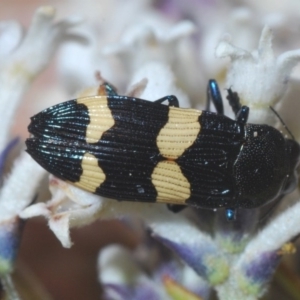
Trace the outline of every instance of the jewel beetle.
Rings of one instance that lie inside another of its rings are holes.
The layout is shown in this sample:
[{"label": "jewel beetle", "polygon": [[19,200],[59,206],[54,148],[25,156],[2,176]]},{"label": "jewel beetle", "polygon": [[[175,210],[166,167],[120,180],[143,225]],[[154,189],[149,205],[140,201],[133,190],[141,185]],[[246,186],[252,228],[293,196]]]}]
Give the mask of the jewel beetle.
[{"label": "jewel beetle", "polygon": [[[294,139],[285,138],[281,132],[271,126],[247,123],[249,108],[241,105],[237,94],[229,88],[227,98],[236,116],[235,121],[223,115],[223,102],[216,80],[209,80],[207,90],[207,110],[202,110],[180,108],[176,96],[167,96],[153,102],[137,98],[118,95],[113,87],[106,83],[100,87],[98,95],[64,102],[46,109],[32,117],[28,129],[31,135],[26,141],[27,151],[42,167],[59,178],[87,191],[106,197],[122,201],[156,202],[167,203],[174,212],[186,206],[209,208],[226,208],[227,219],[233,219],[235,210],[239,208],[256,208],[272,200],[280,198],[294,189],[297,182],[296,169],[299,163],[300,151],[299,145]],[[214,103],[217,113],[209,112],[210,100]]]}]

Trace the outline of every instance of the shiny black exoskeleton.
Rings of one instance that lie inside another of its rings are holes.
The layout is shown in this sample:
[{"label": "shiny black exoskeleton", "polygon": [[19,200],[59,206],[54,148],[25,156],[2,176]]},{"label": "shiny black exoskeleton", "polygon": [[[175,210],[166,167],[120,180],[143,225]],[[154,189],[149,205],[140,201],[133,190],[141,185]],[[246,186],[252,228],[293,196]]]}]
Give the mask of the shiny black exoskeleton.
[{"label": "shiny black exoskeleton", "polygon": [[[236,116],[236,121],[244,126],[245,140],[233,165],[233,175],[236,189],[234,198],[237,204],[227,209],[227,218],[230,219],[234,218],[234,209],[238,207],[249,208],[256,208],[273,200],[278,199],[294,190],[298,182],[298,178],[296,170],[300,159],[300,148],[298,143],[293,139],[286,138],[276,129],[268,125],[254,124],[247,124],[249,109],[247,106],[241,106],[238,95],[229,88],[227,98]],[[208,102],[212,99],[219,114],[223,114],[223,110],[222,99],[215,80],[210,80],[208,84]]]},{"label": "shiny black exoskeleton", "polygon": [[[225,207],[227,220],[234,220],[237,208],[256,208],[272,201],[280,199],[285,195],[293,191],[297,185],[298,177],[296,170],[300,160],[300,148],[298,143],[293,139],[286,138],[276,129],[268,125],[247,123],[249,112],[249,108],[240,104],[238,94],[229,89],[227,98],[232,109],[236,116],[236,120],[229,124],[229,119],[224,116],[223,101],[216,80],[209,80],[207,88],[207,105],[204,117],[210,109],[210,100],[214,103],[217,113],[216,118],[202,118],[201,123],[203,129],[200,144],[212,144],[211,149],[207,148],[206,154],[210,153],[216,155],[216,143],[219,143],[219,149],[227,159],[221,159],[217,155],[215,161],[210,163],[211,167],[209,171],[218,173],[220,169],[227,170],[227,176],[219,172],[219,185],[215,183],[217,188],[198,202],[199,206],[212,207]],[[177,212],[186,206],[168,205],[172,211]],[[193,204],[197,202],[198,193],[186,202]],[[223,139],[220,143],[220,131]],[[217,164],[219,159],[222,164]],[[227,161],[224,168],[224,161]],[[205,194],[205,187],[202,192]]]},{"label": "shiny black exoskeleton", "polygon": [[[155,202],[168,203],[171,210],[178,211],[187,206],[199,208],[226,208],[227,219],[234,219],[235,210],[241,208],[257,208],[271,201],[279,199],[294,189],[297,182],[296,170],[299,163],[300,151],[299,144],[293,139],[286,138],[276,129],[267,125],[247,123],[249,108],[241,105],[237,94],[229,88],[227,98],[236,116],[235,121],[224,115],[222,98],[216,80],[210,80],[207,87],[208,110],[200,110],[179,108],[179,102],[175,96],[166,96],[153,102],[133,97],[121,96],[107,83],[102,85],[97,96],[71,100],[46,109],[32,117],[28,130],[32,135],[26,142],[28,152],[37,162],[54,175],[92,193],[121,201]],[[209,111],[210,100],[214,103],[218,114]]]}]

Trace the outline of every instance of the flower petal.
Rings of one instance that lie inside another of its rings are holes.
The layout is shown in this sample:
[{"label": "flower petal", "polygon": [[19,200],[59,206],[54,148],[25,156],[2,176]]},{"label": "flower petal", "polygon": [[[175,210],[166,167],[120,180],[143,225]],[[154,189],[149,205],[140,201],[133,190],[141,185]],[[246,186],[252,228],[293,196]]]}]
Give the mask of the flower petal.
[{"label": "flower petal", "polygon": [[27,153],[23,152],[14,165],[10,175],[9,175],[5,181],[1,191],[0,192],[0,222],[3,220],[8,220],[15,217],[27,206],[32,202],[36,193],[41,180],[45,176],[46,171],[39,166]]},{"label": "flower petal", "polygon": [[245,50],[239,48],[232,45],[226,40],[221,41],[217,47],[216,54],[219,57],[229,56],[231,59],[231,66],[227,75],[227,86],[230,87],[239,94],[242,105],[247,105],[250,109],[249,122],[254,123],[264,123],[272,125],[276,124],[277,120],[276,116],[270,112],[269,106],[274,106],[281,100],[288,87],[288,79],[293,68],[300,59],[300,50],[291,51],[281,54],[277,59],[274,55],[271,41],[273,36],[270,28],[265,27],[261,34],[258,49],[250,53]]},{"label": "flower petal", "polygon": [[25,91],[26,91],[33,80],[47,65],[57,49],[65,40],[70,34],[69,30],[78,23],[71,19],[67,20],[56,25],[53,21],[55,14],[54,8],[46,6],[38,9],[35,14],[31,25],[27,32],[27,34],[20,45],[15,49],[3,63],[0,70],[0,97],[2,105],[0,106],[1,124],[2,133],[0,136],[0,149],[3,149],[9,134],[9,130],[14,119],[13,116]]}]

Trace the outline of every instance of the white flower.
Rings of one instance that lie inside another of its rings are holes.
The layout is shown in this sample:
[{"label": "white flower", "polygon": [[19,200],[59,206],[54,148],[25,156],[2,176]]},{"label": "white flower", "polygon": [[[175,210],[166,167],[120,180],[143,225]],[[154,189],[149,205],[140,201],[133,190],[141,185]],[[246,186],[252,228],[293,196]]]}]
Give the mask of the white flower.
[{"label": "white flower", "polygon": [[[283,253],[281,247],[300,232],[299,221],[300,211],[298,203],[272,220],[254,236],[259,210],[238,211],[238,222],[229,223],[224,221],[224,211],[209,211],[188,209],[177,214],[170,212],[164,204],[125,202],[119,202],[87,193],[56,178],[50,177],[50,189],[53,197],[48,202],[33,204],[19,213],[22,219],[40,215],[47,217],[51,229],[66,248],[71,246],[70,231],[72,227],[85,225],[96,219],[135,217],[142,219],[150,230],[152,237],[164,246],[172,250],[182,261],[184,271],[188,267],[211,288],[215,289],[221,299],[239,299],[254,300],[263,294],[266,286]],[[218,70],[208,63],[205,71],[198,67],[194,45],[189,38],[196,28],[192,23],[185,21],[173,22],[169,20],[165,21],[154,9],[149,12],[150,2],[141,2],[136,0],[130,2],[135,18],[126,13],[122,19],[122,11],[125,7],[120,4],[115,15],[108,15],[110,25],[114,26],[112,20],[121,19],[112,30],[103,30],[103,34],[98,38],[94,29],[88,36],[90,43],[86,49],[69,45],[60,56],[60,67],[62,79],[69,93],[78,93],[78,89],[93,84],[94,72],[99,70],[103,77],[117,83],[123,90],[128,87],[128,94],[150,100],[155,100],[169,94],[176,94],[182,106],[191,106],[190,100],[197,100],[196,106],[204,99],[203,74],[216,74]],[[271,44],[272,35],[268,27],[264,28],[257,51],[242,50],[252,44],[256,37],[258,26],[252,26],[251,12],[247,9],[240,9],[232,12],[228,28],[233,28],[237,43],[244,46],[237,47],[226,39],[221,41],[216,52],[219,57],[229,57],[232,61],[226,86],[239,93],[242,104],[250,106],[250,122],[274,124],[276,119],[269,111],[268,106],[283,103],[282,99],[286,92],[291,71],[299,58],[300,50],[286,52],[275,58]],[[100,266],[108,272],[100,277],[108,284],[112,273],[115,280],[114,284],[122,284],[132,275],[140,283],[156,288],[129,259],[130,255],[119,248],[112,251],[100,260]],[[48,40],[45,31],[33,31],[35,35],[47,40],[47,48],[56,44],[56,31],[51,29]],[[43,65],[42,60],[38,59],[32,65],[22,64],[26,71],[21,74],[31,75]],[[10,42],[3,52],[17,48],[17,38]],[[33,76],[25,76],[21,86],[26,87]],[[157,289],[161,297],[167,297],[160,285]],[[4,201],[6,212],[10,212],[7,196]],[[221,18],[217,24],[219,29],[225,27]],[[88,27],[82,30],[82,35],[87,36]],[[280,25],[280,19],[273,19],[274,24]],[[211,229],[210,234],[205,230],[203,224]],[[130,20],[129,25],[125,26],[123,19]],[[214,215],[217,220],[214,226],[211,221]],[[126,261],[125,269],[120,270],[121,264]],[[18,28],[12,28],[16,35],[18,38]],[[36,49],[44,50],[39,42]],[[21,210],[28,201],[21,202]],[[14,85],[8,84],[9,89],[13,90]],[[50,52],[46,52],[46,59],[50,57]],[[63,36],[63,40],[67,40],[68,34]],[[209,48],[212,55],[214,46]],[[15,109],[9,109],[12,115]],[[13,210],[12,215],[20,210]],[[13,100],[14,108],[17,102]],[[89,95],[93,94],[90,88]],[[15,96],[11,99],[20,99]],[[6,68],[6,73],[11,70]]]},{"label": "white flower", "polygon": [[20,214],[20,218],[28,218],[36,216],[45,216],[49,221],[49,227],[56,235],[64,247],[71,247],[70,233],[69,231],[70,227],[77,226],[90,223],[98,217],[97,213],[103,209],[105,202],[95,195],[87,193],[82,190],[70,185],[63,181],[51,176],[49,182],[52,195],[52,199],[46,203],[36,203],[24,209]]},{"label": "white flower", "polygon": [[[2,33],[0,39],[3,56],[0,59],[0,97],[2,105],[0,107],[1,125],[2,132],[0,136],[0,149],[3,149],[7,141],[14,114],[21,100],[23,95],[27,90],[34,79],[46,66],[59,46],[63,43],[69,40],[79,40],[80,37],[69,31],[77,24],[79,20],[70,18],[58,23],[53,23],[55,12],[54,8],[45,6],[37,10],[34,17],[31,25],[25,37],[21,41],[20,29],[16,23],[4,24]],[[13,34],[10,39],[6,38],[9,33]]]},{"label": "white flower", "polygon": [[20,25],[13,21],[0,23],[0,99],[1,103],[0,108],[1,127],[0,138],[0,174],[2,182],[0,193],[0,272],[1,282],[6,291],[6,295],[11,299],[20,299],[14,287],[10,275],[13,269],[15,259],[18,248],[23,226],[18,214],[36,198],[38,188],[42,178],[47,173],[24,151],[15,162],[9,175],[3,176],[4,164],[6,163],[8,154],[19,140],[14,138],[9,144],[8,140],[12,124],[15,120],[14,115],[20,102],[36,76],[47,66],[58,47],[67,40],[78,40],[79,36],[69,31],[78,21],[70,19],[55,24],[53,20],[56,13],[52,7],[42,7],[36,11],[32,24],[23,38]]},{"label": "white flower", "polygon": [[242,105],[246,105],[250,108],[249,123],[264,123],[274,125],[277,117],[270,111],[269,106],[275,106],[283,97],[288,87],[288,81],[292,70],[300,59],[300,50],[289,51],[282,54],[277,58],[275,58],[272,46],[272,33],[269,27],[264,27],[257,50],[249,52],[233,45],[226,39],[220,42],[216,50],[217,57],[230,57],[231,61],[231,66],[227,74],[227,86],[239,94]]}]

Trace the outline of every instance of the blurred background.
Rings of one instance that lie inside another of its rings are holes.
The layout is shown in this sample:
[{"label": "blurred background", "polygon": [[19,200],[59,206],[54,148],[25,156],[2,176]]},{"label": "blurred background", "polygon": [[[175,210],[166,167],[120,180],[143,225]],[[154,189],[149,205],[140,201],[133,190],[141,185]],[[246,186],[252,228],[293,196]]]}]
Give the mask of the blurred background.
[{"label": "blurred background", "polygon": [[[254,48],[257,44],[263,24],[268,23],[275,30],[275,51],[279,53],[292,49],[300,48],[300,2],[291,0],[280,3],[276,1],[228,1],[192,0],[184,1],[168,0],[162,1],[139,1],[149,8],[148,14],[155,14],[158,19],[168,19],[167,24],[174,24],[179,20],[186,19],[194,22],[198,31],[191,38],[197,52],[197,77],[191,84],[188,95],[193,102],[195,98],[205,99],[205,85],[208,78],[216,78],[225,83],[226,63],[214,58],[213,52],[218,40],[225,29],[234,31],[237,23],[242,31],[236,42],[244,49]],[[45,298],[58,300],[101,299],[101,286],[98,280],[97,260],[99,252],[107,244],[121,243],[133,250],[141,237],[118,221],[98,221],[83,228],[72,229],[71,237],[74,244],[70,249],[64,249],[48,227],[45,218],[34,218],[27,221],[22,239],[16,267],[16,277],[22,287],[40,282]],[[86,22],[84,30],[91,29],[92,35],[99,34],[98,48],[105,44],[117,43],[127,27],[134,25],[133,19],[141,18],[129,9],[140,6],[134,0],[112,1],[107,0],[93,1],[67,0],[53,1],[23,0],[2,0],[0,6],[0,21],[18,20],[26,29],[29,25],[34,12],[40,5],[53,5],[57,11],[57,20],[72,15],[82,16]],[[30,116],[48,106],[75,97],[77,92],[85,85],[95,85],[93,70],[86,82],[82,79],[82,85],[75,89],[76,79],[70,85],[66,77],[70,69],[63,70],[56,65],[66,56],[61,52],[55,56],[50,65],[36,80],[28,92],[16,116],[12,134],[21,136],[23,142],[28,135],[27,128]],[[300,267],[299,253],[292,256],[286,256],[280,265],[269,292],[263,299],[280,299],[291,300],[300,299],[298,292],[287,292],[291,285],[300,287],[299,271]],[[123,91],[130,81],[123,74],[116,78],[101,63],[99,58],[94,71],[100,70],[102,75],[116,85]],[[40,199],[50,199],[50,194],[47,188],[47,180],[46,178],[39,193]],[[122,8],[124,21],[114,26],[114,19],[122,17],[120,8]],[[80,62],[77,71],[74,65],[74,72],[82,73]],[[12,160],[17,154],[17,150],[11,154]],[[297,68],[294,72],[294,77],[298,78]]]}]

